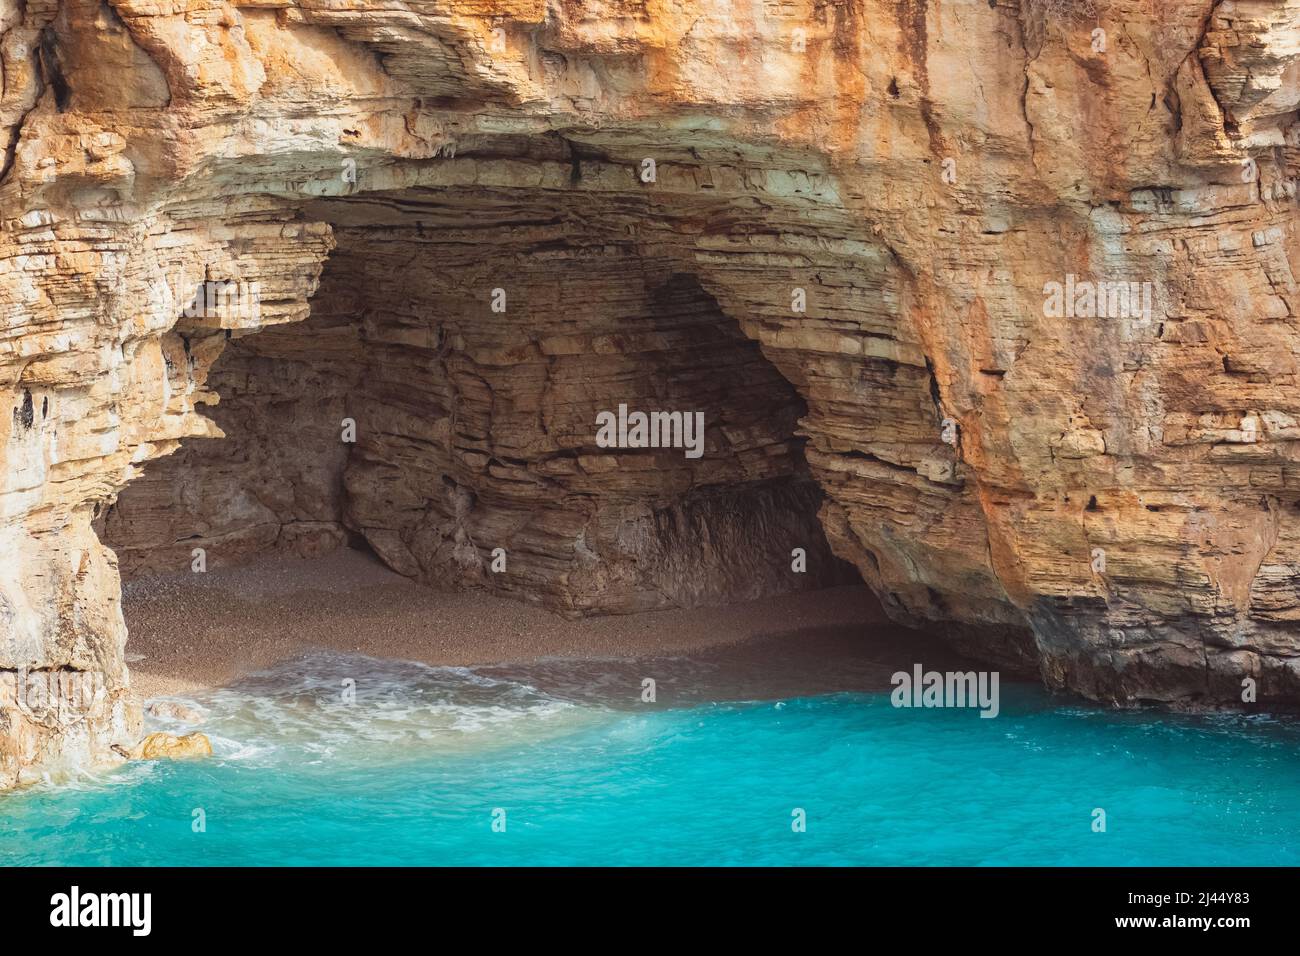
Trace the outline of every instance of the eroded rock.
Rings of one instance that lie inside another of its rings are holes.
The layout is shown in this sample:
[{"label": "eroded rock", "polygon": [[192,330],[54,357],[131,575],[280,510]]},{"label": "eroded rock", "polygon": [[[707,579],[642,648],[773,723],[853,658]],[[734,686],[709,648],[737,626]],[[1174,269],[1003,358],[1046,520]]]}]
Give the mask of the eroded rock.
[{"label": "eroded rock", "polygon": [[206,717],[197,709],[177,701],[160,700],[151,702],[146,708],[146,712],[152,717],[163,718],[180,721],[187,723],[202,723]]},{"label": "eroded rock", "polygon": [[[94,532],[117,535],[129,565],[186,560],[199,539],[215,559],[275,547],[311,553],[360,535],[395,569],[423,580],[489,585],[575,613],[726,597],[789,584],[787,538],[809,527],[781,498],[809,481],[831,549],[856,566],[897,620],[940,627],[982,658],[1036,665],[1048,683],[1107,701],[1239,705],[1243,679],[1255,680],[1261,707],[1300,702],[1300,509],[1297,293],[1297,0],[1096,0],[1096,16],[1053,17],[1048,3],[800,2],[743,7],[691,2],[670,8],[518,2],[395,9],[364,1],[339,9],[289,2],[272,9],[209,0],[172,4],[68,2],[0,5],[5,81],[0,99],[0,394],[11,413],[0,415],[0,668],[100,673],[106,692],[67,741],[96,754],[129,721],[117,560]],[[681,393],[713,410],[710,452],[700,460],[609,452],[579,430],[598,402],[674,402]],[[0,714],[0,784],[9,784],[66,745],[60,734],[12,707]],[[684,337],[646,321],[655,293],[687,284],[712,303]],[[1077,280],[1113,290],[1060,314],[1046,306],[1047,288]],[[247,482],[200,445],[224,431],[249,458]],[[691,359],[703,335],[728,338],[738,328],[785,384],[737,346]],[[204,308],[187,308],[210,282],[258,291]],[[192,479],[175,486],[146,463],[178,451]],[[488,578],[494,541],[518,556],[516,578]],[[1121,308],[1120,283],[1150,291],[1150,310]],[[357,422],[355,447],[333,442],[342,417]],[[729,582],[723,553],[734,544],[748,557]],[[708,489],[731,489],[746,503],[731,514]],[[514,304],[493,313],[494,288]]]},{"label": "eroded rock", "polygon": [[211,755],[213,751],[209,740],[205,734],[197,732],[179,737],[165,732],[155,732],[147,736],[129,751],[129,759],[136,760],[179,759]]}]

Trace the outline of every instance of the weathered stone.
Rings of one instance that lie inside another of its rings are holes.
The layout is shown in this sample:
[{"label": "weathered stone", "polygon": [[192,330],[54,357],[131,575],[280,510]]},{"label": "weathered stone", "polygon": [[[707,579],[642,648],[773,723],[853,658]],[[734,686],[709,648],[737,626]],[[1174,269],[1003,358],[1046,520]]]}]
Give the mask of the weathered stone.
[{"label": "weathered stone", "polygon": [[[106,691],[66,738],[15,709],[0,710],[0,787],[59,752],[102,754],[131,727],[116,556],[95,536],[96,521],[132,569],[178,565],[201,545],[217,561],[271,547],[310,553],[361,538],[399,572],[432,582],[483,585],[574,613],[725,599],[791,585],[790,540],[807,537],[813,496],[831,548],[856,566],[897,620],[940,627],[984,658],[1037,666],[1048,683],[1114,702],[1239,703],[1243,678],[1256,679],[1261,705],[1300,702],[1300,406],[1296,280],[1300,0],[1096,0],[1096,18],[1055,14],[1057,3],[796,2],[748,7],[452,1],[439,5],[176,2],[0,2],[0,316],[0,443],[0,671],[100,672]],[[586,419],[599,408],[696,401],[713,420],[703,458],[597,447]],[[196,291],[223,282],[258,290],[255,306],[220,295],[211,310],[185,309]],[[1071,311],[1053,311],[1047,290],[1079,281],[1104,287]],[[356,445],[336,442],[342,417],[356,419]],[[489,570],[495,546],[512,556],[506,576]],[[506,312],[490,311],[492,289],[506,289]]]},{"label": "weathered stone", "polygon": [[203,714],[194,708],[176,701],[161,700],[152,702],[148,706],[147,711],[150,716],[176,720],[191,723],[201,723],[204,719]]},{"label": "weathered stone", "polygon": [[205,734],[198,732],[178,737],[164,732],[155,732],[147,736],[130,751],[130,759],[137,760],[180,759],[201,756],[209,756],[213,753],[210,741]]}]

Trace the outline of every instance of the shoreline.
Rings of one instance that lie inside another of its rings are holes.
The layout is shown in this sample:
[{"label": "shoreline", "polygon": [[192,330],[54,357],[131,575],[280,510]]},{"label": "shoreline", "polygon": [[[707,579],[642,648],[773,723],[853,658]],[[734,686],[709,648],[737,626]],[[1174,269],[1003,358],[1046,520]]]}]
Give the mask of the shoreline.
[{"label": "shoreline", "polygon": [[275,556],[236,567],[154,576],[123,583],[123,611],[128,626],[127,661],[133,695],[143,703],[155,698],[181,696],[219,687],[314,650],[361,654],[375,658],[409,660],[433,666],[509,666],[548,660],[629,659],[684,656],[786,636],[861,635],[885,638],[910,634],[888,621],[872,593],[862,584],[768,597],[739,604],[570,620],[544,609],[481,592],[445,592],[426,587],[393,572],[368,553],[343,548],[319,558]]}]

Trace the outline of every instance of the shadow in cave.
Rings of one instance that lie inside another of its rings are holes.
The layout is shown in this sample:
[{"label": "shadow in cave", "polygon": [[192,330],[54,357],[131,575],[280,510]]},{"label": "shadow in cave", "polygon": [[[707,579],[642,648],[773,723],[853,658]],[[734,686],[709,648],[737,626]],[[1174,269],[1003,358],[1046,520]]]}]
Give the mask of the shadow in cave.
[{"label": "shadow in cave", "polygon": [[[803,458],[799,419],[807,412],[803,400],[669,247],[598,227],[599,215],[496,202],[466,209],[464,197],[423,192],[319,203],[337,238],[306,320],[229,338],[206,383],[222,400],[209,411],[226,438],[186,442],[173,456],[150,464],[98,521],[101,537],[118,555],[125,580],[188,573],[197,547],[212,571],[273,558],[315,558],[348,548],[369,551],[399,575],[433,588],[491,592],[570,617],[726,605],[850,584],[865,590],[854,568],[832,555],[817,517],[822,495]],[[630,411],[700,413],[705,423],[705,451],[698,459],[679,448],[606,448],[596,442],[598,414]],[[127,587],[126,613],[132,625],[132,589]]]}]

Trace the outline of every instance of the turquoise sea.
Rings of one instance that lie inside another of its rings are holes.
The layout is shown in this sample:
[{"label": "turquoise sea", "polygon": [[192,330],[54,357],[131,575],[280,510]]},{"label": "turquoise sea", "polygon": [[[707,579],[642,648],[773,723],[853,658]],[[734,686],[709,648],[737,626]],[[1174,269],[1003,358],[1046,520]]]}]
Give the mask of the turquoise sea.
[{"label": "turquoise sea", "polygon": [[[204,761],[133,764],[103,775],[79,774],[0,798],[0,864],[150,865],[1200,865],[1300,865],[1300,722],[1265,716],[1194,717],[1109,711],[1004,680],[999,717],[981,720],[975,710],[893,708],[881,677],[894,663],[852,655],[829,661],[788,644],[784,656],[750,652],[685,660],[546,662],[513,668],[442,668],[321,652],[190,700],[207,715],[197,728],[152,718],[148,729],[204,730],[217,753]],[[656,680],[656,701],[641,701],[644,678]],[[1106,832],[1093,830],[1095,809],[1105,810]]]}]

